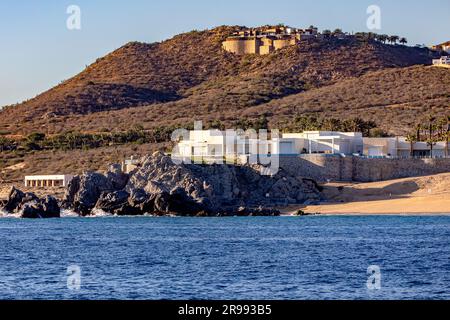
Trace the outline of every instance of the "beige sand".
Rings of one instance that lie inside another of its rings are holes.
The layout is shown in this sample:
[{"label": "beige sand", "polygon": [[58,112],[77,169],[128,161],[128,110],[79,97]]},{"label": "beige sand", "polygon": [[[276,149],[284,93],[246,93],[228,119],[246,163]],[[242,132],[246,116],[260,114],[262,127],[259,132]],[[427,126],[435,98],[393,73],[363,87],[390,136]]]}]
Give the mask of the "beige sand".
[{"label": "beige sand", "polygon": [[287,214],[292,214],[300,209],[308,213],[316,213],[333,215],[348,214],[366,215],[385,214],[450,214],[450,173],[424,177],[402,179],[390,181],[370,183],[353,184],[349,183],[345,184],[326,184],[323,193],[329,203],[316,206],[289,208],[282,211]]}]

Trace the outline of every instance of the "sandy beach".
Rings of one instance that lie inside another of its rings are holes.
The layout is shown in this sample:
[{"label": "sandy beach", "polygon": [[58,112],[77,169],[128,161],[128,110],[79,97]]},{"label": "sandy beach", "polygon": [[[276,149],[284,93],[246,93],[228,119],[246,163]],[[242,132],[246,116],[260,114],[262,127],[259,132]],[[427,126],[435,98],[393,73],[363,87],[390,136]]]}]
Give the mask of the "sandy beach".
[{"label": "sandy beach", "polygon": [[307,213],[319,213],[325,215],[378,215],[383,214],[402,215],[406,214],[423,215],[450,215],[450,173],[423,177],[402,179],[389,181],[369,183],[332,183],[325,185],[323,193],[328,201],[319,205],[303,207],[290,207],[283,210],[283,213],[288,215],[293,214],[300,209]]}]

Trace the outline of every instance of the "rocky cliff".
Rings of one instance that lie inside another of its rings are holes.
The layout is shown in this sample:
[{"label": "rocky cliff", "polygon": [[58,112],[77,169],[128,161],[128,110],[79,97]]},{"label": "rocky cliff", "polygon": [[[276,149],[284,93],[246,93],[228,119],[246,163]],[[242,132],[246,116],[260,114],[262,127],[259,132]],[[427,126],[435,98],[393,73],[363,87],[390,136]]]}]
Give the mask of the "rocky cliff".
[{"label": "rocky cliff", "polygon": [[[170,157],[159,152],[142,159],[142,166],[129,175],[122,173],[119,166],[113,164],[105,174],[90,172],[75,177],[68,185],[64,199],[60,205],[65,209],[73,210],[81,216],[95,215],[99,210],[116,215],[142,215],[146,214],[188,216],[216,216],[253,215],[272,216],[280,214],[275,207],[291,204],[313,203],[320,200],[319,188],[313,180],[296,177],[282,170],[276,176],[265,176],[260,174],[260,168],[247,166],[221,165],[195,165],[175,164]],[[14,188],[3,208],[8,213],[19,213],[26,218],[36,218],[59,217],[60,207],[52,196],[41,199],[32,194],[25,194]]]}]

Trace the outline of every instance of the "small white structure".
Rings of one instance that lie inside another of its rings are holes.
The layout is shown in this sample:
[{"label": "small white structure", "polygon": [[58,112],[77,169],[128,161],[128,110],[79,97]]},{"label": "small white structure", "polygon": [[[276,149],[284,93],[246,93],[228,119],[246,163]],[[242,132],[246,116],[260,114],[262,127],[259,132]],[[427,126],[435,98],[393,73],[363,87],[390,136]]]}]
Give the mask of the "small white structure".
[{"label": "small white structure", "polygon": [[371,157],[398,157],[398,138],[363,138],[364,150],[363,155]]},{"label": "small white structure", "polygon": [[137,159],[133,156],[131,156],[131,158],[125,160],[122,164],[122,171],[127,174],[131,173],[133,171],[138,168],[140,164],[140,160]]},{"label": "small white structure", "polygon": [[435,66],[439,66],[450,67],[450,57],[446,56],[444,56],[439,59],[434,59],[433,61],[433,65]]},{"label": "small white structure", "polygon": [[25,179],[25,187],[39,188],[62,187],[66,187],[73,178],[73,176],[71,175],[44,175],[40,176],[26,176]]}]

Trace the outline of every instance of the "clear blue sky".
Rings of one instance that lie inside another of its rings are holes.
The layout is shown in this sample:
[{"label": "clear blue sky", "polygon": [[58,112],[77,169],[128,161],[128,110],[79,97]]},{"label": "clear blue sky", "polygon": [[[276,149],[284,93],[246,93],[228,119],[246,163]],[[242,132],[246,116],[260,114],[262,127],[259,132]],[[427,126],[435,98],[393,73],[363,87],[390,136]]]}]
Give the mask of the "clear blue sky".
[{"label": "clear blue sky", "polygon": [[[0,106],[15,103],[34,96],[39,93],[78,73],[86,66],[98,58],[130,41],[154,42],[164,40],[176,34],[196,29],[200,30],[225,24],[254,26],[266,24],[282,23],[296,27],[315,25],[322,29],[334,29],[339,27],[347,31],[368,31],[366,25],[367,16],[366,8],[373,3],[381,8],[382,28],[378,33],[396,34],[407,37],[411,44],[434,44],[450,40],[450,0],[429,0],[425,1],[405,0],[287,0],[280,1],[252,0],[130,0],[126,1],[88,0],[1,0],[0,5]],[[67,7],[73,4],[81,8],[82,29],[78,31],[69,31],[66,27]]]}]

